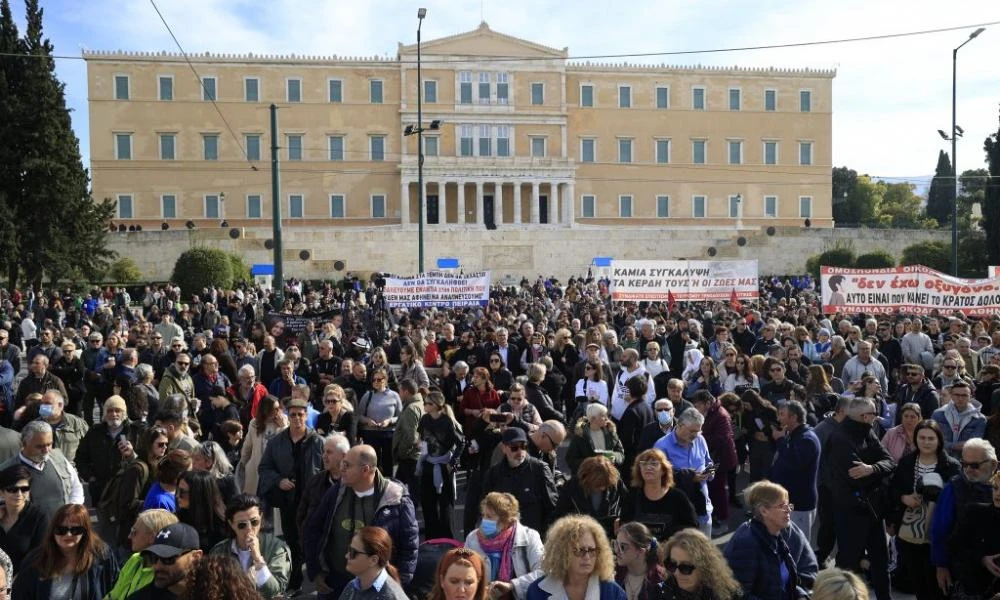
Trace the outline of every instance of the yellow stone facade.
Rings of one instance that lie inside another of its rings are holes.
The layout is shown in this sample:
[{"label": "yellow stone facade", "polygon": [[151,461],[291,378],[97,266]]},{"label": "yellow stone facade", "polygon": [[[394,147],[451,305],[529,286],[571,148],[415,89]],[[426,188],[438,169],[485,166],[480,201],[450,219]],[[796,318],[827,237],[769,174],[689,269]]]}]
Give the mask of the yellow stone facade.
[{"label": "yellow stone facade", "polygon": [[[678,227],[743,227],[796,226],[831,227],[832,71],[594,64],[568,60],[568,52],[497,33],[484,24],[474,31],[422,43],[423,125],[440,119],[440,130],[425,133],[424,184],[428,227],[509,227],[603,225]],[[190,56],[200,81],[181,55],[87,51],[91,166],[94,196],[119,201],[118,223],[182,228],[189,219],[199,227],[217,227],[223,219],[234,227],[270,227],[271,204],[269,104],[278,104],[282,215],[285,227],[417,226],[417,136],[403,136],[404,127],[417,124],[416,45],[399,45],[396,58],[211,55]]]}]

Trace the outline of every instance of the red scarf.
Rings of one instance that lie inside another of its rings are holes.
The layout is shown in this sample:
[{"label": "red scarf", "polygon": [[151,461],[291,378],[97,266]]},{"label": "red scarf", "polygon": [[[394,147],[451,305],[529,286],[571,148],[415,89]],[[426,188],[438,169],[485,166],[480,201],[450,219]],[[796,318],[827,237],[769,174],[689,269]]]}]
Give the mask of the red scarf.
[{"label": "red scarf", "polygon": [[514,536],[517,523],[515,522],[492,538],[488,538],[483,534],[481,530],[477,530],[478,539],[481,547],[487,554],[500,552],[499,573],[493,573],[493,581],[510,581],[514,577],[513,568],[513,550]]}]

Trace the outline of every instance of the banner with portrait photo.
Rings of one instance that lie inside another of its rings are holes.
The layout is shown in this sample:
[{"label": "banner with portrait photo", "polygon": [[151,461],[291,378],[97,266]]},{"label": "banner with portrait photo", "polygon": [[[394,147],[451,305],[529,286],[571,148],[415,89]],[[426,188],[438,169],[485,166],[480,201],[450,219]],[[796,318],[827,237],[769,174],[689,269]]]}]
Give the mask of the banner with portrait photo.
[{"label": "banner with portrait photo", "polygon": [[715,261],[698,260],[612,260],[610,293],[613,301],[733,301],[734,297],[741,302],[756,301],[759,297],[758,262],[754,260]]},{"label": "banner with portrait photo", "polygon": [[427,274],[410,277],[385,277],[386,282],[383,293],[387,308],[427,308],[431,307],[446,308],[486,306],[489,300],[490,274],[488,271],[468,274]]},{"label": "banner with portrait photo", "polygon": [[1000,279],[964,279],[953,277],[921,265],[877,269],[856,269],[821,266],[822,302],[824,314],[843,313],[874,313],[888,314],[897,312],[924,315],[936,310],[946,314],[958,311],[968,316],[984,316],[1000,314]]}]

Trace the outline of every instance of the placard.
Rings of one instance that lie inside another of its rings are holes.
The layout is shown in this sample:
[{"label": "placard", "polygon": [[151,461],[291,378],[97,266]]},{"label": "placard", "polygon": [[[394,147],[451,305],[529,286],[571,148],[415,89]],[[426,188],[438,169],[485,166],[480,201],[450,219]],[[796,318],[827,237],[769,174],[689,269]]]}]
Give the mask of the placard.
[{"label": "placard", "polygon": [[968,316],[982,316],[1000,313],[1000,279],[963,279],[950,276],[921,265],[878,269],[855,269],[821,266],[822,302],[824,313],[886,313],[902,312],[921,315],[937,310],[947,314],[959,311]]},{"label": "placard", "polygon": [[759,296],[758,265],[757,260],[721,261],[689,260],[648,261],[614,260],[611,269],[611,296],[613,301],[667,301],[671,295],[676,301],[731,300],[734,293],[741,301],[756,301]]},{"label": "placard", "polygon": [[489,301],[490,272],[485,272],[459,275],[445,274],[428,274],[405,278],[395,277],[386,277],[386,284],[383,292],[386,306],[390,308],[419,308],[436,307],[443,308],[485,306]]}]

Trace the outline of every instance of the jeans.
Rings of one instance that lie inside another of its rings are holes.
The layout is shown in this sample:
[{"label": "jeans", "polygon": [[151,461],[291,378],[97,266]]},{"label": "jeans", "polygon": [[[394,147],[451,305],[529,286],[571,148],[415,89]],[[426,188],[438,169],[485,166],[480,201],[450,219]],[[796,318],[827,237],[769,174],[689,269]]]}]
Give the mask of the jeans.
[{"label": "jeans", "polygon": [[811,535],[813,524],[815,520],[817,511],[815,509],[807,511],[793,511],[791,514],[791,521],[795,523],[803,533],[807,540],[811,539]]}]

